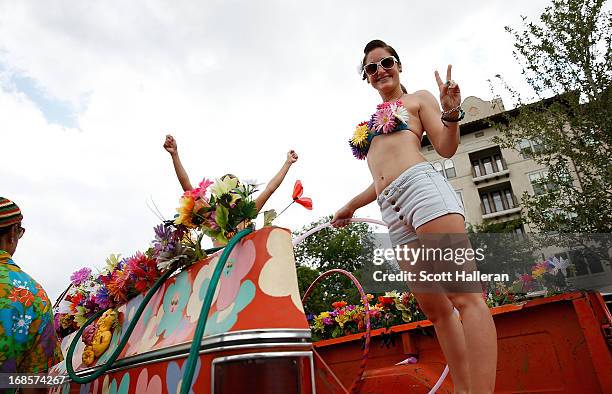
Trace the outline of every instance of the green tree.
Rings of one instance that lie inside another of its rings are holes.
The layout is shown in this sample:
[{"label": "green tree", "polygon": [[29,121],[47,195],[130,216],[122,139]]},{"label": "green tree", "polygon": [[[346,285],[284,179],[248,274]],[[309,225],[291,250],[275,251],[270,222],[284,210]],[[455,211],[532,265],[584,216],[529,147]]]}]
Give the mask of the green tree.
[{"label": "green tree", "polygon": [[[548,167],[548,175],[540,180],[543,193],[535,195],[523,194],[522,201],[527,213],[528,223],[543,232],[610,233],[612,229],[612,113],[611,83],[612,73],[611,51],[612,31],[612,13],[603,10],[605,0],[553,0],[536,22],[523,18],[523,26],[519,28],[505,27],[514,39],[514,55],[521,65],[523,76],[535,93],[535,97],[526,98],[511,87],[504,83],[517,105],[517,109],[508,113],[504,121],[495,124],[502,134],[493,141],[504,147],[518,150],[520,145],[538,163]],[[530,151],[526,146],[534,146]]]},{"label": "green tree", "polygon": [[[360,279],[360,271],[366,263],[371,263],[373,257],[372,252],[374,246],[371,227],[365,223],[354,223],[342,228],[335,228],[329,227],[315,233],[308,237],[294,248],[295,257],[298,268],[298,280],[302,296],[310,284],[322,273],[335,268],[346,270]],[[330,309],[333,302],[342,300],[349,303],[358,304],[360,300],[358,291],[349,279],[339,274],[335,274],[326,278],[321,282],[307,301],[305,305],[307,312],[318,313]],[[321,224],[331,220],[331,216],[321,218],[296,232],[293,236],[298,236]]]},{"label": "green tree", "polygon": [[[323,288],[319,285],[317,285],[310,294],[305,304],[306,312],[319,314],[321,311],[330,310],[330,305],[324,294]],[[300,294],[302,297],[310,286],[320,274],[319,270],[303,265],[297,265],[297,271],[298,283]]]},{"label": "green tree", "polygon": [[502,222],[493,222],[485,220],[484,222],[478,225],[474,225],[468,224],[467,230],[471,245],[474,250],[480,249],[484,255],[484,259],[478,263],[478,268],[481,272],[488,273],[509,273],[511,280],[514,280],[515,276],[531,272],[531,266],[536,262],[537,256],[537,243],[531,238],[531,234],[519,234],[515,233],[515,229],[523,224],[523,218],[518,219]]}]

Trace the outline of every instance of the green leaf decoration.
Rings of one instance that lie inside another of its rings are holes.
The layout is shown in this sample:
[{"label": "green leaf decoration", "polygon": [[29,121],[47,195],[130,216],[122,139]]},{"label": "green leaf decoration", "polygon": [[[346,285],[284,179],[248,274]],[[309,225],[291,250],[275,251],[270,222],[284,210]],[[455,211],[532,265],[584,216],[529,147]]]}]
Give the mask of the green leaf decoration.
[{"label": "green leaf decoration", "polygon": [[264,227],[271,226],[273,221],[277,216],[277,212],[273,209],[266,211],[262,214],[264,214],[264,223],[263,225]]},{"label": "green leaf decoration", "polygon": [[224,229],[226,228],[228,224],[229,214],[229,210],[225,207],[221,205],[217,205],[216,210],[216,215],[215,220],[217,224],[218,224],[220,228]]}]

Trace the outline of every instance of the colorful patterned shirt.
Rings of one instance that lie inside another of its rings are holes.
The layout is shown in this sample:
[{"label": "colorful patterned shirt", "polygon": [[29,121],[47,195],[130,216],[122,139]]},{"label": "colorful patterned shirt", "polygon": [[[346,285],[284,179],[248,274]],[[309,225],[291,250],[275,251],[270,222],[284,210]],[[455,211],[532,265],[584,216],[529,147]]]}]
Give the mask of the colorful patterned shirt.
[{"label": "colorful patterned shirt", "polygon": [[5,373],[17,372],[32,373],[44,373],[53,365],[62,360],[60,345],[55,334],[52,307],[47,295],[39,284],[15,264],[7,252],[0,250],[0,372]]}]

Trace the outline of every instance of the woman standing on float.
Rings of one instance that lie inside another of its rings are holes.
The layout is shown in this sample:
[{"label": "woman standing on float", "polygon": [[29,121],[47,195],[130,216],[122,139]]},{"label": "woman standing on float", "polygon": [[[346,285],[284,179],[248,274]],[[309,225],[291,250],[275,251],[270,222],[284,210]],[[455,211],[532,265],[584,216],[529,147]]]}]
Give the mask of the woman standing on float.
[{"label": "woman standing on float", "polygon": [[[377,90],[383,101],[370,121],[359,124],[350,144],[357,159],[366,159],[374,181],[371,185],[336,212],[332,221],[334,226],[344,226],[357,209],[376,200],[380,206],[383,219],[388,227],[393,247],[400,245],[416,246],[417,237],[426,234],[465,233],[464,213],[455,192],[446,179],[427,162],[420,152],[422,135],[425,130],[434,148],[442,157],[449,158],[456,152],[460,138],[458,122],[463,116],[459,86],[451,78],[451,65],[447,68],[446,82],[442,81],[436,70],[435,76],[439,89],[443,113],[432,93],[424,90],[408,93],[400,83],[399,74],[403,69],[399,57],[394,48],[379,40],[373,40],[365,46],[361,69],[363,78]],[[497,356],[496,331],[491,314],[480,293],[467,293],[421,292],[415,294],[421,308],[434,325],[439,342],[448,363],[456,393],[492,393],[494,388]],[[453,306],[460,312],[462,324],[453,313]]]}]

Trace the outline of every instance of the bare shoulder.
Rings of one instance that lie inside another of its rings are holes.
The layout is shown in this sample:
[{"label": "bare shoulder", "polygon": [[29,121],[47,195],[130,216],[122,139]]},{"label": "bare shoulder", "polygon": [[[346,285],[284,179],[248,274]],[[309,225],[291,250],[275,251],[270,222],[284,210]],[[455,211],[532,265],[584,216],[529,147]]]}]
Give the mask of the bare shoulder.
[{"label": "bare shoulder", "polygon": [[422,89],[424,90],[419,90],[414,92],[413,95],[417,97],[424,102],[429,102],[432,100],[436,101],[435,100],[435,98],[432,93],[427,90],[426,90]]},{"label": "bare shoulder", "polygon": [[419,90],[412,93],[417,99],[420,107],[423,108],[429,107],[439,109],[438,102],[435,97],[430,91],[426,90]]}]

